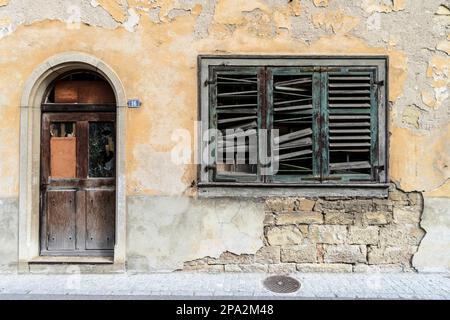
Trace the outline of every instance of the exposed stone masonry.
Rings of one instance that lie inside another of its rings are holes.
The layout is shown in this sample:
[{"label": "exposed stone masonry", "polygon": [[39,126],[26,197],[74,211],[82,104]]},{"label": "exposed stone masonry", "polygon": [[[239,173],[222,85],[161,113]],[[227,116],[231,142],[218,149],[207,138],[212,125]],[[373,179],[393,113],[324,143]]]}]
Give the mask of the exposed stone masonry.
[{"label": "exposed stone masonry", "polygon": [[305,272],[381,272],[414,271],[411,264],[412,258],[425,234],[420,225],[423,203],[422,195],[417,192],[405,193],[391,185],[388,198],[340,197],[306,198],[295,197],[266,199],[265,204],[266,216],[264,224],[264,246],[255,254],[236,255],[230,252],[225,252],[218,258],[207,257],[184,263],[184,270],[220,272],[261,272],[288,273],[296,271]]}]

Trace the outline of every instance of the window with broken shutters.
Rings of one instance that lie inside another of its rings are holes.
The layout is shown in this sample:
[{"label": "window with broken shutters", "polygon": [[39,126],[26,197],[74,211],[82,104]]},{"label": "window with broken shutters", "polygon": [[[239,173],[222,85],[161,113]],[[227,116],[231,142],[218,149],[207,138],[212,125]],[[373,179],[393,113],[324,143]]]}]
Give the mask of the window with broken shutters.
[{"label": "window with broken shutters", "polygon": [[292,65],[284,66],[281,58],[278,65],[253,65],[245,66],[240,59],[237,65],[209,65],[206,79],[201,85],[206,87],[208,92],[207,127],[210,133],[208,139],[208,165],[203,166],[209,182],[264,183],[320,183],[378,183],[386,181],[385,89],[386,71],[379,68],[385,64],[370,65],[370,59],[359,64],[357,59],[346,59],[344,65],[339,65],[339,60],[333,60],[332,65],[320,60],[313,66]]}]

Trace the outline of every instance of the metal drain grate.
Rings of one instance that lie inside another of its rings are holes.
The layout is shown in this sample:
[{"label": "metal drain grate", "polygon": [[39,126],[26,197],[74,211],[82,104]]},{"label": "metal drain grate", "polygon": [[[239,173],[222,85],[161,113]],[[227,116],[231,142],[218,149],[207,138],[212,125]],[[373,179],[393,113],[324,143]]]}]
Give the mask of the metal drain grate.
[{"label": "metal drain grate", "polygon": [[266,288],[271,291],[277,293],[292,293],[298,291],[300,288],[300,282],[295,279],[291,277],[285,276],[271,276],[267,278],[266,278],[263,283],[265,287]]}]

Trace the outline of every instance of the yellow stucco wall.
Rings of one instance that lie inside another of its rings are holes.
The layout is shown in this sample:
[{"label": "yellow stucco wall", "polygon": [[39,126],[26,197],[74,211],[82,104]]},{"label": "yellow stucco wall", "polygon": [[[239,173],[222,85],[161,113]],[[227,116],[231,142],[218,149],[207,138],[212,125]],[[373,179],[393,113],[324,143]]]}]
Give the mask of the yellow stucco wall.
[{"label": "yellow stucco wall", "polygon": [[[12,4],[1,0],[0,26],[0,109],[0,196],[18,196],[20,99],[24,84],[34,69],[50,56],[67,51],[78,51],[93,55],[103,60],[115,70],[125,87],[127,98],[139,98],[144,102],[141,108],[127,110],[126,162],[127,194],[190,194],[190,183],[196,179],[196,167],[192,165],[172,165],[170,152],[176,142],[171,139],[172,131],[180,127],[194,133],[193,123],[197,118],[197,54],[294,54],[361,55],[382,54],[390,57],[389,73],[390,129],[390,177],[404,191],[418,190],[435,197],[447,197],[449,193],[449,126],[448,115],[450,82],[449,78],[450,58],[448,54],[449,34],[433,34],[437,48],[428,49],[407,48],[401,24],[394,31],[382,20],[380,28],[376,28],[377,18],[382,12],[382,19],[399,19],[403,16],[406,24],[411,10],[415,12],[420,5],[413,1],[393,1],[391,6],[375,0],[366,0],[356,7],[341,1],[323,0],[264,1],[260,0],[219,0],[209,16],[205,14],[206,6],[195,2],[190,5],[177,0],[149,1],[129,0],[127,7],[119,0],[91,1],[92,10],[105,10],[110,14],[107,27],[86,22],[82,10],[79,28],[67,23],[67,19],[41,18],[14,24],[14,11],[6,11]],[[450,17],[437,1],[432,1],[425,10],[430,10],[431,26],[423,22],[423,33],[432,33],[433,26],[446,24]],[[370,19],[375,19],[373,30]]]}]

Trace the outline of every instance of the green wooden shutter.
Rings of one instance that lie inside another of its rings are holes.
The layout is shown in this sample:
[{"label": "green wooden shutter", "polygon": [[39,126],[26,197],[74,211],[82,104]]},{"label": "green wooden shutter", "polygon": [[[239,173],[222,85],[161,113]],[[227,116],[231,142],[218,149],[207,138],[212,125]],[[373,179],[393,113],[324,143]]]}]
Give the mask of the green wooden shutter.
[{"label": "green wooden shutter", "polygon": [[344,68],[340,70],[324,73],[322,77],[322,104],[325,120],[323,130],[326,140],[324,145],[323,170],[323,181],[331,180],[352,181],[376,181],[377,153],[377,138],[378,128],[376,87],[374,83],[375,71],[358,68]]},{"label": "green wooden shutter", "polygon": [[278,170],[273,176],[267,177],[267,180],[275,182],[292,182],[313,181],[320,173],[320,158],[318,141],[319,135],[319,123],[317,122],[319,110],[320,98],[319,84],[320,80],[320,74],[309,71],[303,68],[270,68],[268,74],[268,128],[278,130],[278,137],[274,138],[275,143],[273,147],[274,161],[278,161]]},{"label": "green wooden shutter", "polygon": [[[257,139],[257,132],[261,126],[260,105],[260,78],[258,74],[259,69],[251,67],[230,67],[226,68],[217,68],[213,70],[213,79],[210,90],[210,128],[218,129],[223,137],[216,139],[210,154],[214,159],[212,169],[212,180],[220,182],[252,182],[259,181],[260,177],[258,171],[257,154],[257,144],[250,143],[251,139]],[[234,130],[242,130],[239,132],[230,132]]]}]

